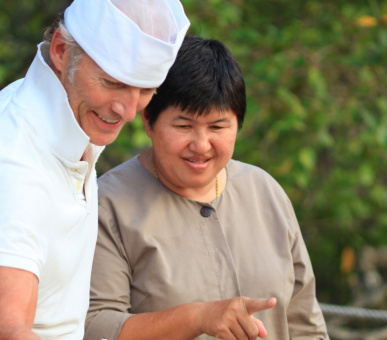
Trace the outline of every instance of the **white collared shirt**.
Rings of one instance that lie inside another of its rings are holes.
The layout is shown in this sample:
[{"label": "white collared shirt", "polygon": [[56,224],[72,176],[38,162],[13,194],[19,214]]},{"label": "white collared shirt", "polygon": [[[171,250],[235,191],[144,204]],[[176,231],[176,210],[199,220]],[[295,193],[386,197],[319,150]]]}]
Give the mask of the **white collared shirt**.
[{"label": "white collared shirt", "polygon": [[[0,92],[0,265],[30,271],[39,278],[38,302],[33,331],[43,339],[83,339],[84,321],[89,301],[89,288],[91,268],[97,233],[97,192],[95,163],[103,148],[89,143],[89,138],[79,126],[69,105],[66,93],[59,80],[44,60],[39,45],[39,50],[25,78],[10,85]],[[79,161],[84,153],[88,161]]]}]

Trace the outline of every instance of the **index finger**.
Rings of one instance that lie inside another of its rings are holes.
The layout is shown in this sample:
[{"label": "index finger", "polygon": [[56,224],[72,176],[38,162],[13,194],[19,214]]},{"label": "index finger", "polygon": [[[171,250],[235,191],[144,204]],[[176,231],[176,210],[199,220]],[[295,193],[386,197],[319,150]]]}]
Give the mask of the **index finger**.
[{"label": "index finger", "polygon": [[276,298],[271,297],[273,298],[251,298],[246,301],[245,302],[246,308],[249,315],[251,315],[256,312],[264,310],[269,309],[275,306],[277,302]]}]

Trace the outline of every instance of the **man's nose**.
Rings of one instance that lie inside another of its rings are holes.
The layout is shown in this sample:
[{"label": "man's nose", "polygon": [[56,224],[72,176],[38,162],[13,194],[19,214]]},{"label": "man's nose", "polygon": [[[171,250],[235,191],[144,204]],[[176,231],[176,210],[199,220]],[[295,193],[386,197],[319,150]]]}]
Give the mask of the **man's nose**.
[{"label": "man's nose", "polygon": [[112,110],[126,121],[132,121],[135,117],[138,110],[138,106],[140,97],[140,88],[130,88],[126,91],[123,91],[120,95],[113,100],[112,105]]}]

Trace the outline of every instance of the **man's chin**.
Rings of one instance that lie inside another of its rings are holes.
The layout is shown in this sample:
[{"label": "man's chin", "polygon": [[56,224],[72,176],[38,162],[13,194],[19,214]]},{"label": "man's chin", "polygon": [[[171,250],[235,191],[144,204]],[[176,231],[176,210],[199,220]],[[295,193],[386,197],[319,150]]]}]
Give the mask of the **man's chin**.
[{"label": "man's chin", "polygon": [[90,143],[99,146],[105,146],[114,142],[117,137],[117,135],[115,135],[113,136],[95,137],[90,137]]}]

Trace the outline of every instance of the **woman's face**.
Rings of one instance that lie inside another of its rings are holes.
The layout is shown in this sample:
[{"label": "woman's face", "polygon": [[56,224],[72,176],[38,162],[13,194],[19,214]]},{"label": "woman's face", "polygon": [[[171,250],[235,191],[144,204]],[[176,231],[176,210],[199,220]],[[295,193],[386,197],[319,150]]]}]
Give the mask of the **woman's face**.
[{"label": "woman's face", "polygon": [[161,113],[151,129],[148,124],[142,112],[147,134],[151,138],[154,150],[153,161],[157,175],[164,185],[179,194],[186,196],[187,188],[190,192],[213,187],[215,177],[231,158],[233,153],[238,127],[236,115],[231,110],[222,112],[215,109],[211,110],[209,114],[200,116],[188,114],[176,107],[169,107]]}]

